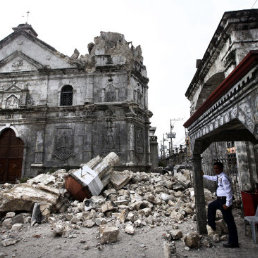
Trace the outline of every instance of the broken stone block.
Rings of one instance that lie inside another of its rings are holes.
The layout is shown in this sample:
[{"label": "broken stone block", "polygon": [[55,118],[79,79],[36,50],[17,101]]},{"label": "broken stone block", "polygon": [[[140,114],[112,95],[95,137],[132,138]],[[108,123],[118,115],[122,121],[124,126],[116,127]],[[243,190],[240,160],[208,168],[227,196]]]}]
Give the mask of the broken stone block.
[{"label": "broken stone block", "polygon": [[129,224],[127,225],[126,225],[125,229],[125,233],[132,235],[135,233],[135,230],[133,226]]},{"label": "broken stone block", "polygon": [[183,210],[185,211],[187,215],[192,215],[193,211],[191,208],[187,207]]},{"label": "broken stone block", "polygon": [[2,222],[2,226],[8,229],[12,229],[11,228],[13,224],[12,223],[12,218],[8,218],[6,219]]},{"label": "broken stone block", "polygon": [[[49,203],[52,205],[55,205],[60,195],[55,192],[59,192],[55,189],[50,187],[45,187],[45,189],[43,190],[35,187],[25,183],[23,184],[19,184],[14,186],[13,188],[0,192],[0,212],[11,211],[18,211],[20,210],[25,211],[31,211],[35,202],[40,203],[42,202]],[[39,186],[37,185],[37,187],[41,187]]]},{"label": "broken stone block", "polygon": [[91,220],[87,220],[85,221],[84,221],[82,225],[85,227],[90,228],[94,226],[95,225],[95,221]]},{"label": "broken stone block", "polygon": [[101,206],[101,211],[104,213],[108,211],[112,211],[112,210],[116,209],[113,205],[111,201],[108,201]]},{"label": "broken stone block", "polygon": [[13,218],[15,216],[15,212],[8,212],[7,214],[6,212],[5,218]]},{"label": "broken stone block", "polygon": [[218,234],[214,234],[212,237],[212,240],[216,243],[218,243],[220,240],[220,238]]},{"label": "broken stone block", "polygon": [[27,184],[31,185],[40,183],[46,185],[50,184],[54,184],[56,180],[56,179],[53,175],[47,174],[41,174],[33,178],[28,180],[27,183]]},{"label": "broken stone block", "polygon": [[101,178],[108,172],[113,170],[113,166],[114,166],[119,162],[119,158],[116,153],[112,152],[105,157],[104,157],[102,161],[94,167],[94,170],[98,175]]},{"label": "broken stone block", "polygon": [[175,211],[172,211],[170,215],[171,218],[177,221],[183,220],[184,219],[184,215],[181,214]]},{"label": "broken stone block", "polygon": [[122,210],[118,217],[122,224],[123,223],[124,223],[126,219],[127,215],[126,217],[127,213],[127,210],[125,209],[123,210]]},{"label": "broken stone block", "polygon": [[206,202],[208,202],[212,200],[213,200],[213,196],[211,192],[211,191],[206,188],[204,188],[204,194]]},{"label": "broken stone block", "polygon": [[93,195],[99,195],[103,188],[104,187],[97,173],[86,165],[84,165],[83,168],[77,170],[73,170],[66,179],[65,182],[65,187],[70,194],[76,199],[82,202],[85,198],[89,198],[88,199]]},{"label": "broken stone block", "polygon": [[11,231],[20,231],[22,229],[23,225],[24,224],[18,223],[17,223],[13,225],[11,229]]},{"label": "broken stone block", "polygon": [[220,238],[221,241],[226,241],[228,238],[228,236],[226,235],[222,235]]},{"label": "broken stone block", "polygon": [[10,238],[6,239],[1,242],[4,247],[5,247],[16,244],[19,240],[17,239]]},{"label": "broken stone block", "polygon": [[220,236],[224,234],[227,234],[228,233],[228,229],[226,224],[223,219],[219,220],[218,220],[214,223],[216,223],[216,233]]},{"label": "broken stone block", "polygon": [[116,190],[118,190],[125,186],[131,179],[132,177],[129,170],[125,170],[121,172],[117,171],[113,171],[110,178],[110,181]]},{"label": "broken stone block", "polygon": [[[40,207],[40,211],[42,216],[46,218],[50,216],[52,207],[52,205],[48,203],[41,203],[39,207]],[[56,207],[56,210],[60,212],[62,212],[62,207],[60,207],[59,203],[61,202],[58,202],[55,207]]]},{"label": "broken stone block", "polygon": [[142,220],[139,219],[135,221],[134,224],[136,227],[142,227],[144,225],[142,221]]},{"label": "broken stone block", "polygon": [[100,240],[101,244],[117,242],[118,238],[119,230],[117,227],[105,225],[101,225],[99,228],[100,236]]},{"label": "broken stone block", "polygon": [[102,225],[107,224],[107,220],[104,218],[96,218],[95,223],[97,223],[95,224],[99,226]]},{"label": "broken stone block", "polygon": [[106,198],[107,197],[111,194],[116,194],[116,190],[113,188],[109,189],[108,189],[103,192],[103,194]]},{"label": "broken stone block", "polygon": [[172,196],[165,193],[161,193],[160,196],[160,197],[162,200],[168,202],[166,201],[170,200],[174,198]]},{"label": "broken stone block", "polygon": [[16,216],[12,218],[12,222],[13,224],[18,223],[22,223],[23,225],[24,221],[24,217],[23,214],[17,214]]},{"label": "broken stone block", "polygon": [[171,238],[174,240],[178,240],[183,237],[183,235],[182,231],[178,230],[173,230],[171,231],[170,232]]},{"label": "broken stone block", "polygon": [[136,221],[135,220],[135,214],[133,212],[129,212],[127,215],[126,219],[132,222]]},{"label": "broken stone block", "polygon": [[65,223],[61,221],[59,221],[55,223],[52,226],[52,228],[54,237],[60,237],[68,232],[69,232],[68,228],[67,228]]},{"label": "broken stone block", "polygon": [[208,236],[213,236],[215,233],[215,231],[208,225],[206,225],[207,232]]},{"label": "broken stone block", "polygon": [[192,233],[189,233],[185,236],[184,241],[186,246],[190,248],[198,248],[200,245],[200,238],[199,234],[195,232],[190,232]]},{"label": "broken stone block", "polygon": [[206,247],[211,248],[213,246],[210,240],[209,240],[205,238],[203,239],[202,240],[202,245]]},{"label": "broken stone block", "polygon": [[151,208],[144,208],[140,210],[139,213],[139,214],[143,214],[146,218],[147,217],[151,214],[152,211]]},{"label": "broken stone block", "polygon": [[184,194],[180,191],[176,191],[178,192],[174,192],[174,196],[177,197],[182,197],[183,195]]},{"label": "broken stone block", "polygon": [[66,177],[65,183],[65,187],[72,195],[75,199],[82,201],[86,198],[90,198],[93,195],[99,195],[105,186],[109,183],[110,179],[110,174],[113,169],[113,166],[119,162],[119,157],[113,152],[111,152],[99,162],[98,159],[90,164],[91,168],[87,164],[82,166],[80,169],[71,171],[68,177]]},{"label": "broken stone block", "polygon": [[176,252],[176,248],[174,244],[173,246],[173,243],[166,241],[164,241],[163,244],[163,252],[164,256],[162,257],[167,258],[171,258],[173,254],[177,253]]},{"label": "broken stone block", "polygon": [[81,164],[81,168],[82,167],[85,165],[86,165],[92,169],[98,164],[102,161],[102,158],[98,155],[85,164]]}]

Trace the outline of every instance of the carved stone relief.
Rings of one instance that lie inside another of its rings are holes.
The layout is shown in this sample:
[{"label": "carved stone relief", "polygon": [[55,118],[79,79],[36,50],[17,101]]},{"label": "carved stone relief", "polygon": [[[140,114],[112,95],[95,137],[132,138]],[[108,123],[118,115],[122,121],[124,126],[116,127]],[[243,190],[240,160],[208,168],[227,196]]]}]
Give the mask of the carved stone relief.
[{"label": "carved stone relief", "polygon": [[12,66],[14,69],[14,70],[18,70],[22,68],[23,64],[23,59],[19,59],[13,63]]},{"label": "carved stone relief", "polygon": [[144,152],[144,133],[142,128],[135,128],[135,141],[136,153],[141,154]]},{"label": "carved stone relief", "polygon": [[113,84],[113,80],[111,79],[109,79],[106,87],[105,94],[105,102],[112,102],[117,101],[117,90],[114,86]]},{"label": "carved stone relief", "polygon": [[66,160],[74,154],[74,134],[72,129],[70,128],[56,128],[55,136],[54,151],[53,156],[61,160]]},{"label": "carved stone relief", "polygon": [[255,124],[254,119],[254,115],[252,111],[252,109],[249,102],[247,100],[239,105],[239,113],[238,117],[241,122],[245,124],[248,129],[252,132],[254,132]]},{"label": "carved stone relief", "polygon": [[6,109],[14,109],[19,107],[19,100],[17,96],[13,95],[9,96],[6,100],[6,106],[5,104]]}]

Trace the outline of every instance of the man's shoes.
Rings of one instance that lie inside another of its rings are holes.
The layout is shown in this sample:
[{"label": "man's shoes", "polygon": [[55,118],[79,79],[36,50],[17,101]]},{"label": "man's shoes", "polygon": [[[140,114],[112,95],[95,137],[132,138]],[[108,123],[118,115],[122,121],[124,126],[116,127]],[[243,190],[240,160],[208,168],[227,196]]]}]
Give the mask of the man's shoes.
[{"label": "man's shoes", "polygon": [[223,244],[223,247],[228,248],[239,248],[239,244],[225,243],[227,244]]}]

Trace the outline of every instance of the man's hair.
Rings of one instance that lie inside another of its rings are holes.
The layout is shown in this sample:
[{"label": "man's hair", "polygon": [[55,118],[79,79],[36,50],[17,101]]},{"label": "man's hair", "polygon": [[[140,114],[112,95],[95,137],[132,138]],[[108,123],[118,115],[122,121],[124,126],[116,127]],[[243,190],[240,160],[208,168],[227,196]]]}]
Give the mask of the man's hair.
[{"label": "man's hair", "polygon": [[218,161],[213,164],[215,167],[215,165],[219,167],[221,169],[223,169],[223,163]]}]

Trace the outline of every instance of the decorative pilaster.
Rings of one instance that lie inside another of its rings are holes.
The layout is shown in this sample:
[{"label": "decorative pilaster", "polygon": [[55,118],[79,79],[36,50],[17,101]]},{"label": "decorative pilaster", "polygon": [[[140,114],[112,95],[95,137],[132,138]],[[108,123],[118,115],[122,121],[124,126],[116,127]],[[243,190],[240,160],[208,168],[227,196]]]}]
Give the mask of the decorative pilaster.
[{"label": "decorative pilaster", "polygon": [[41,131],[37,131],[36,138],[35,152],[35,156],[34,163],[37,164],[43,164],[43,158],[44,148],[43,150],[44,142],[44,132],[43,130]]},{"label": "decorative pilaster", "polygon": [[90,76],[87,81],[86,93],[85,102],[89,103],[93,103],[94,102],[93,98],[94,84],[94,78],[91,76]]},{"label": "decorative pilaster", "polygon": [[133,164],[134,164],[135,148],[135,140],[134,127],[133,123],[130,123],[129,121],[128,128],[129,126],[128,135],[128,147],[129,145],[128,159],[127,161],[128,165]]}]

